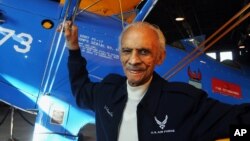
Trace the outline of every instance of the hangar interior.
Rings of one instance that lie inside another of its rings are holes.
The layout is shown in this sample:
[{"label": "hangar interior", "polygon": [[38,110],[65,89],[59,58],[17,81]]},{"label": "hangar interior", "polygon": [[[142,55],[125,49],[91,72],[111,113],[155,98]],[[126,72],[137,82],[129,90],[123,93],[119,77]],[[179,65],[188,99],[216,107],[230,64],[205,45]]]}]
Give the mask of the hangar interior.
[{"label": "hangar interior", "polygon": [[[163,30],[167,40],[167,44],[171,44],[178,40],[188,38],[192,38],[198,36],[204,35],[206,39],[220,28],[249,3],[249,0],[226,1],[224,0],[176,0],[159,0],[152,12],[149,15],[146,20],[159,26]],[[219,62],[220,60],[220,52],[232,52],[232,57],[231,59],[238,63],[248,65],[249,67],[250,57],[249,49],[250,45],[250,19],[248,18],[233,29],[220,40],[205,52],[214,53]],[[230,23],[227,29],[231,27],[233,24],[242,19],[243,16],[249,13],[249,9],[248,9],[237,17],[231,25]],[[185,18],[180,21],[176,21],[177,17]]]},{"label": "hangar interior", "polygon": [[[224,0],[159,0],[155,7],[145,20],[151,23],[158,25],[163,31],[166,37],[168,44],[173,44],[177,41],[182,39],[191,38],[198,36],[204,35],[206,39],[217,30],[245,6],[250,3],[250,0],[230,0],[232,1]],[[250,46],[250,19],[248,18],[243,22],[231,31],[223,38],[209,49],[206,53],[214,53],[219,62],[221,58],[220,53],[223,52],[232,52],[232,60],[241,64],[250,66],[250,54],[249,50]],[[35,116],[28,114],[17,109],[15,110],[14,119],[11,119],[12,109],[8,106],[0,102],[0,140],[7,140],[11,135],[21,141],[26,141],[31,140],[33,125],[35,121]],[[184,17],[184,20],[180,21],[176,21],[175,18],[180,17],[178,16]],[[239,20],[246,14],[241,14],[235,21]],[[12,125],[11,120],[14,120],[15,126]],[[249,8],[246,12],[250,12]]]}]

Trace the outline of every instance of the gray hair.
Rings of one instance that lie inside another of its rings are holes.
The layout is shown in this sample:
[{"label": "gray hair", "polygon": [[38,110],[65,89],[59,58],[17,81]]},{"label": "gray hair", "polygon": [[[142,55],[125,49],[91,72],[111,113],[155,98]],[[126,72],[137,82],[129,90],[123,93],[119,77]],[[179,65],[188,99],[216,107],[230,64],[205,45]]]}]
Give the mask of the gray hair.
[{"label": "gray hair", "polygon": [[128,30],[128,29],[132,27],[136,27],[145,26],[150,28],[157,33],[158,37],[159,41],[158,39],[160,50],[161,48],[161,51],[165,52],[165,50],[166,40],[164,35],[158,26],[150,24],[151,23],[145,22],[136,22],[132,23],[126,26],[121,33],[119,37],[119,46],[121,45],[121,41],[124,35]]}]

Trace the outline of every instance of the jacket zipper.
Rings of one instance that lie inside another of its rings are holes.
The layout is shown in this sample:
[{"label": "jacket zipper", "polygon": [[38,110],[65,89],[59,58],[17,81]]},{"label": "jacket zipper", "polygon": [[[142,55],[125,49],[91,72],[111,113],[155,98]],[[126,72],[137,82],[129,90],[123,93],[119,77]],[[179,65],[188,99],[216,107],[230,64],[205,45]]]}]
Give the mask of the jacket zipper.
[{"label": "jacket zipper", "polygon": [[126,101],[124,105],[123,103],[123,108],[120,120],[118,126],[118,131],[116,141],[118,141],[119,135],[120,135],[120,131],[121,123],[123,119],[123,116],[126,104],[127,104],[128,97],[126,95]]}]

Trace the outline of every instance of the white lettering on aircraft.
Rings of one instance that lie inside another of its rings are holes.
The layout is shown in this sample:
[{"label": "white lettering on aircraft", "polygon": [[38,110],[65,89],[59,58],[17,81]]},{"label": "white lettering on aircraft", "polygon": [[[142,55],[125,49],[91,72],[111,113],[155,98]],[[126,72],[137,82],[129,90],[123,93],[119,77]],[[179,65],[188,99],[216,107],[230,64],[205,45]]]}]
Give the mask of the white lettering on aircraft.
[{"label": "white lettering on aircraft", "polygon": [[26,33],[22,33],[15,35],[15,30],[10,29],[6,28],[4,28],[0,26],[0,34],[4,35],[3,36],[2,40],[1,38],[0,41],[0,46],[2,46],[6,41],[12,37],[14,40],[25,46],[26,47],[22,48],[17,45],[15,45],[13,46],[16,51],[20,53],[26,53],[30,51],[32,40],[33,42],[33,39],[31,35]]}]

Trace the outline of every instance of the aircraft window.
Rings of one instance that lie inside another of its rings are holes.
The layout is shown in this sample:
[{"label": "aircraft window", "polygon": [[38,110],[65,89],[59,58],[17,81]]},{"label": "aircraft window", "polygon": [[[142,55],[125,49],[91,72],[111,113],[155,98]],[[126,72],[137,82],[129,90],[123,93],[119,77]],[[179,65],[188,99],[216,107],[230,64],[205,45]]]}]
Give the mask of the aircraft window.
[{"label": "aircraft window", "polygon": [[226,59],[227,60],[223,60],[221,63],[226,65],[232,67],[232,68],[241,69],[241,68],[240,64],[232,60]]},{"label": "aircraft window", "polygon": [[176,48],[183,50],[185,50],[185,48],[181,42],[180,41],[176,41],[170,44],[170,45]]},{"label": "aircraft window", "polygon": [[209,52],[211,53],[206,53],[207,56],[211,57],[211,58],[216,60],[217,59],[216,54],[215,52]]},{"label": "aircraft window", "polygon": [[233,56],[232,51],[226,51],[224,52],[220,52],[220,62],[224,61],[222,60],[228,60],[226,59],[233,60]]}]

